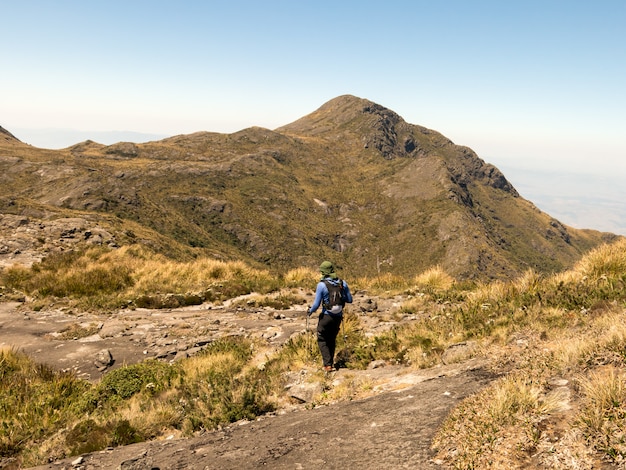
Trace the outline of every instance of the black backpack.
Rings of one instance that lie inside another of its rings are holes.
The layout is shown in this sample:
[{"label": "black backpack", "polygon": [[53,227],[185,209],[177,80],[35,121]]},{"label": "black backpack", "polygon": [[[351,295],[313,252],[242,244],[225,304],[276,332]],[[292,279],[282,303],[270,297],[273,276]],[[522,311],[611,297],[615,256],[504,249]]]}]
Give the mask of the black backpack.
[{"label": "black backpack", "polygon": [[329,301],[323,304],[323,307],[330,312],[337,314],[342,312],[345,301],[343,289],[343,282],[341,279],[337,279],[338,284],[331,283],[330,281],[324,280],[324,282],[329,292]]}]

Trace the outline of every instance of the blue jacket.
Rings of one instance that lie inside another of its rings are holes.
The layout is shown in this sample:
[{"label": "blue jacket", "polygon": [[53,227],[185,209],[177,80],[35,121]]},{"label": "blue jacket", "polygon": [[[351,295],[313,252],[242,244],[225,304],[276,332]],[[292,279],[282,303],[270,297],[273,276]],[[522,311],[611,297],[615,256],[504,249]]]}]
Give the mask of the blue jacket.
[{"label": "blue jacket", "polygon": [[[307,313],[310,315],[315,312],[320,306],[329,302],[329,292],[324,280],[328,281],[338,286],[339,279],[331,279],[330,277],[326,277],[317,284],[314,302]],[[342,280],[344,292],[344,299],[346,303],[352,303],[353,300],[352,295],[346,282]],[[322,306],[322,314],[334,315],[329,312]],[[341,313],[336,316],[341,316]]]}]

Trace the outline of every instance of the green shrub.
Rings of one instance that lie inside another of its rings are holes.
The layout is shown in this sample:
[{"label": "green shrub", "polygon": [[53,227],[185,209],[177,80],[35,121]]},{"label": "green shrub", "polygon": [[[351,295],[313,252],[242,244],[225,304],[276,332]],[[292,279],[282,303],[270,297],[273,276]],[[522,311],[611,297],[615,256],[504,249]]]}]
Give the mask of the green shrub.
[{"label": "green shrub", "polygon": [[170,387],[174,378],[180,373],[176,366],[155,360],[148,360],[140,363],[122,367],[113,370],[104,375],[96,390],[99,401],[106,401],[116,397],[123,399],[127,399],[138,393],[143,392],[151,394],[155,394]]},{"label": "green shrub", "polygon": [[0,351],[0,456],[9,456],[16,455],[39,440],[57,431],[76,418],[74,403],[87,393],[92,385],[78,379],[71,373],[58,372],[47,366],[35,363],[25,355],[12,350]]},{"label": "green shrub", "polygon": [[1,280],[4,285],[11,289],[20,290],[25,290],[30,283],[35,274],[33,270],[20,265],[15,265],[1,271]]},{"label": "green shrub", "polygon": [[70,455],[75,455],[98,451],[108,447],[114,447],[132,444],[143,440],[136,430],[130,424],[127,420],[114,420],[108,423],[100,424],[93,419],[89,418],[77,423],[65,436],[65,442],[69,450]]},{"label": "green shrub", "polygon": [[191,359],[184,365],[186,373],[181,379],[178,389],[185,404],[185,432],[192,432],[203,429],[211,429],[218,425],[236,421],[242,419],[252,419],[275,408],[267,399],[269,391],[265,371],[246,367],[252,356],[252,343],[242,338],[229,338],[216,341],[195,358]]}]

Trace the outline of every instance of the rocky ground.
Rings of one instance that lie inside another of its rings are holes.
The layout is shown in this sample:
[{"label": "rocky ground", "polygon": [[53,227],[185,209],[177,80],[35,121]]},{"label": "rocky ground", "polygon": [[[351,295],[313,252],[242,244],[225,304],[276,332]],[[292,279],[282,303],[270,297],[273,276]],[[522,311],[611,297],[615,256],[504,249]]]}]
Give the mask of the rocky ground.
[{"label": "rocky ground", "polygon": [[50,220],[7,214],[0,214],[0,267],[10,266],[14,264],[28,265],[40,260],[48,254],[72,249],[79,246],[117,246],[114,235],[103,229],[96,223],[83,218],[61,218]]},{"label": "rocky ground", "polygon": [[[370,396],[363,399],[313,408],[307,403],[316,389],[301,388],[295,379],[289,392],[300,404],[251,422],[236,423],[226,428],[189,439],[172,436],[165,440],[139,444],[63,460],[38,468],[55,469],[81,469],[112,468],[137,469],[322,468],[353,468],[364,463],[383,468],[437,468],[429,448],[434,431],[455,404],[492,380],[479,358],[471,361],[423,370],[385,364],[363,371],[340,369],[332,374],[332,386],[338,386],[345,380],[354,380],[356,374],[372,383]],[[204,305],[168,310],[133,309],[111,314],[78,313],[65,310],[33,311],[16,302],[0,303],[0,347],[16,347],[36,360],[60,369],[73,370],[79,377],[95,381],[108,370],[150,358],[172,361],[194,354],[215,339],[228,335],[242,335],[261,338],[270,346],[279,347],[292,336],[309,330],[313,346],[314,320],[306,321],[304,304],[289,310],[245,309],[222,305]],[[352,306],[368,333],[375,333],[391,327],[395,321],[382,321],[381,316],[367,311],[374,305],[380,310],[390,311],[397,307],[397,300],[374,300],[360,294]],[[312,294],[302,293],[310,304]],[[410,321],[410,316],[396,321]]]},{"label": "rocky ground", "polygon": [[[194,354],[216,339],[226,336],[242,336],[262,339],[268,347],[278,348],[292,336],[308,331],[313,346],[313,332],[317,320],[313,316],[307,321],[304,304],[285,310],[247,308],[239,306],[246,296],[219,305],[205,304],[175,309],[148,309],[136,308],[118,311],[114,314],[100,314],[76,311],[66,308],[31,311],[18,302],[0,302],[0,347],[16,346],[37,361],[47,363],[59,369],[74,371],[79,378],[96,381],[106,371],[150,358],[172,361]],[[393,309],[399,304],[393,299],[385,300],[382,308],[370,298],[362,296],[350,308],[357,310],[364,329],[373,335],[392,327],[398,321],[382,321],[380,315],[368,315],[368,310],[375,308]],[[300,292],[295,294],[312,304],[313,293]],[[411,321],[411,316],[407,315],[405,321]]]}]

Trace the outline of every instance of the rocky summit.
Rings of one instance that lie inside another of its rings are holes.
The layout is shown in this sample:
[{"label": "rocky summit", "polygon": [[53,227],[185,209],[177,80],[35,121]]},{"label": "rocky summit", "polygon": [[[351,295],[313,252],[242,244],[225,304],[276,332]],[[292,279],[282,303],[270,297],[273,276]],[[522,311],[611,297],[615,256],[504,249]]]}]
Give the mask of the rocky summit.
[{"label": "rocky summit", "polygon": [[[138,242],[178,260],[207,255],[227,260],[238,259],[277,271],[303,266],[316,267],[322,259],[332,259],[346,275],[417,274],[437,264],[457,279],[480,280],[512,277],[530,268],[545,273],[570,267],[583,253],[616,235],[567,227],[520,196],[503,174],[466,147],[457,145],[438,132],[406,122],[396,113],[368,100],[348,95],[337,97],[301,119],[274,130],[255,127],[228,134],[201,132],[138,144],[123,142],[107,146],[89,140],[61,150],[38,149],[23,143],[2,128],[0,135],[0,213],[4,214],[0,256],[5,264],[18,255],[34,260],[50,252],[99,242],[114,246]],[[62,220],[73,222],[71,233],[57,228]]]}]

